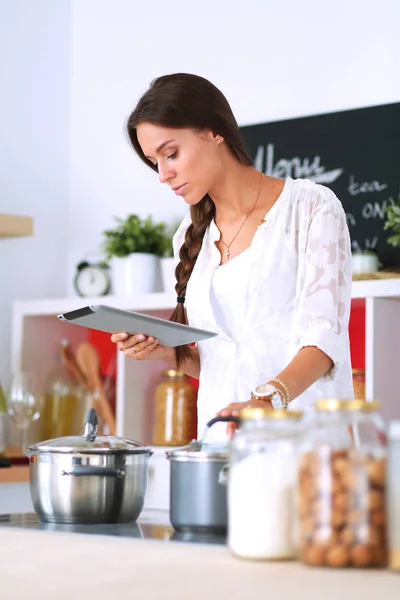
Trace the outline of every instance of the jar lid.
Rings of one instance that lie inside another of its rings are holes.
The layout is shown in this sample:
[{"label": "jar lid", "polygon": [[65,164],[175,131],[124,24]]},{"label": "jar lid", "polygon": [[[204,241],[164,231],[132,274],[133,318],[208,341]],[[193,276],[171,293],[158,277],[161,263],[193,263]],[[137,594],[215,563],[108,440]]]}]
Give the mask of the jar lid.
[{"label": "jar lid", "polygon": [[243,408],[240,412],[240,419],[246,420],[281,419],[298,419],[302,417],[302,411],[290,411],[283,409],[274,409],[267,407],[247,407]]},{"label": "jar lid", "polygon": [[69,454],[73,453],[96,454],[152,454],[152,449],[144,444],[115,436],[97,436],[97,414],[95,409],[90,409],[86,418],[85,429],[82,436],[67,436],[43,441],[28,447],[25,453],[29,456],[42,453],[62,453]]},{"label": "jar lid", "polygon": [[354,411],[375,412],[380,409],[380,403],[377,401],[369,401],[361,399],[345,399],[330,398],[318,400],[313,404],[317,410],[326,411]]},{"label": "jar lid", "polygon": [[226,443],[216,444],[218,443],[207,443],[200,441],[194,440],[187,445],[172,450],[166,451],[167,458],[172,461],[227,461],[229,457],[229,445]]},{"label": "jar lid", "polygon": [[352,368],[352,374],[355,375],[365,375],[365,370],[363,369],[354,368],[353,370]]},{"label": "jar lid", "polygon": [[185,376],[185,374],[183,371],[172,369],[168,369],[163,371],[162,372],[162,376],[171,377],[171,378],[176,377],[180,378]]}]

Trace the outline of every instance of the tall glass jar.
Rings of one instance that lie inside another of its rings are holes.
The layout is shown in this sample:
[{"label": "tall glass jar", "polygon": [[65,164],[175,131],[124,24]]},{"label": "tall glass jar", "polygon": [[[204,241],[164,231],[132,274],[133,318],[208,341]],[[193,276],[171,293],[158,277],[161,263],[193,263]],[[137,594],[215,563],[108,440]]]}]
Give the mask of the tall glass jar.
[{"label": "tall glass jar", "polygon": [[60,437],[81,434],[84,422],[85,402],[81,388],[71,375],[61,359],[61,347],[69,343],[67,340],[61,340],[59,351],[57,352],[55,365],[51,370],[45,380],[44,387],[44,400],[40,415],[41,435],[41,440],[47,440]]},{"label": "tall glass jar", "polygon": [[195,388],[193,387],[184,373],[173,369],[170,369],[163,372],[161,381],[156,388],[155,397],[153,440],[153,445],[170,446],[175,446],[186,445],[192,440],[196,438],[197,431],[197,396]]},{"label": "tall glass jar", "polygon": [[299,519],[299,558],[308,565],[339,567],[372,567],[385,566],[387,562],[386,519],[386,464],[387,444],[384,424],[379,413],[379,403],[356,400],[327,399],[316,401],[315,414],[304,435],[300,450],[298,501]]},{"label": "tall glass jar", "polygon": [[228,482],[228,546],[232,553],[241,558],[264,560],[292,559],[296,556],[295,515],[295,498],[297,474],[298,444],[301,413],[287,410],[272,410],[268,408],[246,408],[240,412],[241,425],[235,434],[231,443]]},{"label": "tall glass jar", "polygon": [[388,527],[389,549],[389,568],[400,573],[400,420],[390,422],[389,437],[389,446],[388,465],[387,482],[388,488],[387,492],[388,508]]}]

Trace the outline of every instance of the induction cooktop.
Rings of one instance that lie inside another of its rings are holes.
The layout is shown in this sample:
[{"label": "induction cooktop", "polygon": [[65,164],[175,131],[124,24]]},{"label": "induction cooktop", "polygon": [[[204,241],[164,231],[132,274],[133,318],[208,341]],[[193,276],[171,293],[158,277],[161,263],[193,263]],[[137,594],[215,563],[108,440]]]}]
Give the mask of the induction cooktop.
[{"label": "induction cooktop", "polygon": [[34,529],[46,531],[87,534],[91,535],[112,536],[142,539],[158,540],[166,542],[172,542],[176,541],[183,542],[217,544],[226,544],[226,537],[210,533],[182,532],[175,531],[168,519],[168,511],[156,510],[144,510],[140,516],[137,522],[106,524],[71,524],[47,523],[40,520],[35,512],[0,514],[0,527],[23,529]]}]

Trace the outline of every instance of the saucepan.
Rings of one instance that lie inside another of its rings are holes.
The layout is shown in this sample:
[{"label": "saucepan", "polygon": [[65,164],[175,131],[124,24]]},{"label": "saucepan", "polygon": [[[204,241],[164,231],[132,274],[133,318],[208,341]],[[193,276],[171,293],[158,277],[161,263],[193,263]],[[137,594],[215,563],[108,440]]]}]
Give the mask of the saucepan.
[{"label": "saucepan", "polygon": [[[201,440],[193,440],[189,445],[165,452],[170,462],[170,521],[176,531],[189,534],[194,533],[224,535],[227,530],[227,490],[226,485],[221,479],[221,473],[229,460],[229,442],[223,444],[207,443],[205,439],[206,433]],[[216,417],[208,422],[206,432],[214,423],[231,421],[240,424],[239,418],[229,416],[227,417]]]},{"label": "saucepan", "polygon": [[83,435],[63,437],[38,443],[29,447],[25,452],[29,458],[30,489],[34,510],[43,522],[80,524],[91,523],[111,523],[136,521],[143,509],[148,477],[148,461],[153,452],[148,446],[116,436],[97,436],[97,415],[93,408],[88,411]]}]

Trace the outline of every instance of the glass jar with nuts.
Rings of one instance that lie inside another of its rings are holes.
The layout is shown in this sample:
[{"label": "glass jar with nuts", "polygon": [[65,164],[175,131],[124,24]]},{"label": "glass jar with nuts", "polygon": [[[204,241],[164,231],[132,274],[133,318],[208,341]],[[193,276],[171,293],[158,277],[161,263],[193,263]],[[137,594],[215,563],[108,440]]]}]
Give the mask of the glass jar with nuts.
[{"label": "glass jar with nuts", "polygon": [[162,372],[162,379],[156,388],[154,412],[153,445],[170,446],[182,446],[187,444],[192,440],[196,438],[197,431],[197,395],[196,390],[187,377],[182,371],[169,369]]},{"label": "glass jar with nuts", "polygon": [[339,567],[381,567],[387,565],[386,516],[386,461],[387,445],[385,427],[379,413],[379,403],[360,400],[332,400],[318,400],[315,405],[315,414],[300,447],[298,489],[299,559],[309,565]]}]

